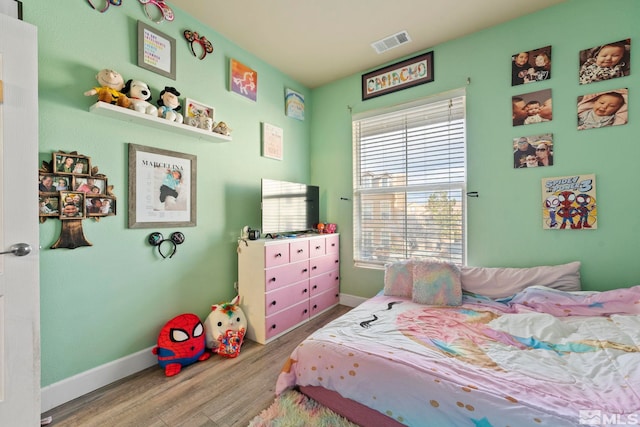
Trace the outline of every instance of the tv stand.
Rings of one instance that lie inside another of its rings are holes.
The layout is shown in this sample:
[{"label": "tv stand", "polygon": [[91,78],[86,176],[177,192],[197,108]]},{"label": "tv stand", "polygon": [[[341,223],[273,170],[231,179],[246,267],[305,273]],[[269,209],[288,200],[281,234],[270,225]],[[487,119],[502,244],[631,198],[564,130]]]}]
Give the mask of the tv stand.
[{"label": "tv stand", "polygon": [[238,292],[241,297],[241,306],[248,320],[247,338],[262,344],[267,343],[297,327],[339,303],[339,234],[312,234],[307,236],[300,236],[294,239],[278,238],[238,241]]}]

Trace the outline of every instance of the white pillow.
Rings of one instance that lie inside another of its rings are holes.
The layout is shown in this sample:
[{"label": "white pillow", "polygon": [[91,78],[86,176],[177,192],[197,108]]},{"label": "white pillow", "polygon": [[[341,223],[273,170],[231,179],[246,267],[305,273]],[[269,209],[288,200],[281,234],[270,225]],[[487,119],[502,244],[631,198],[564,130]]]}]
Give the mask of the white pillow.
[{"label": "white pillow", "polygon": [[581,291],[580,273],[579,271],[581,264],[578,260],[567,264],[552,266],[541,266],[529,268],[505,268],[471,267],[461,267],[461,281],[463,290],[493,298],[502,298],[510,296],[530,286],[538,285],[565,291]]}]

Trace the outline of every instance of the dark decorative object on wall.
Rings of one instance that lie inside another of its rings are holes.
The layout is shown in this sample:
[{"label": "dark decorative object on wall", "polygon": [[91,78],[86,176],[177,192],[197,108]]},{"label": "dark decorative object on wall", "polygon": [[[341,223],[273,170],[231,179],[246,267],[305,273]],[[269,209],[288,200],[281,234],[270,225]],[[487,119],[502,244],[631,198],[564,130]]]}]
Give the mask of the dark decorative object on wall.
[{"label": "dark decorative object on wall", "polygon": [[74,151],[69,153],[61,152],[55,152],[51,162],[43,162],[39,172],[39,215],[41,224],[49,218],[59,218],[62,222],[61,232],[58,239],[51,247],[52,249],[63,248],[73,249],[83,246],[93,246],[83,234],[82,221],[90,216],[96,221],[105,216],[114,216],[116,212],[116,198],[113,192],[113,185],[107,185],[107,176],[98,172],[98,166],[91,166],[91,159]]},{"label": "dark decorative object on wall", "polygon": [[362,75],[362,101],[383,95],[434,81],[433,51],[396,63]]},{"label": "dark decorative object on wall", "polygon": [[[207,53],[212,53],[214,50],[212,43],[204,36],[199,36],[198,32],[193,32],[189,30],[185,30],[184,33],[185,39],[190,42],[190,47],[191,51],[194,56],[199,57],[195,50],[201,50],[199,58],[200,60],[204,59]],[[198,45],[201,47],[194,47]]]}]

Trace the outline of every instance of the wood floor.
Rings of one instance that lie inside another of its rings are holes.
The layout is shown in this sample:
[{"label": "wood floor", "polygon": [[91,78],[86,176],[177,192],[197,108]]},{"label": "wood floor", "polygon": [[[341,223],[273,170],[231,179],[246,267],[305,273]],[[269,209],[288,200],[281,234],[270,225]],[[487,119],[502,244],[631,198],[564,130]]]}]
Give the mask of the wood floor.
[{"label": "wood floor", "polygon": [[215,355],[208,360],[185,367],[179,374],[173,377],[167,377],[159,366],[152,367],[48,411],[42,417],[53,416],[53,421],[49,426],[153,427],[246,427],[251,419],[272,403],[277,376],[292,350],[313,331],[337,317],[349,311],[350,307],[340,305],[333,308],[287,334],[264,346],[248,340],[244,342],[238,358],[226,359]]}]

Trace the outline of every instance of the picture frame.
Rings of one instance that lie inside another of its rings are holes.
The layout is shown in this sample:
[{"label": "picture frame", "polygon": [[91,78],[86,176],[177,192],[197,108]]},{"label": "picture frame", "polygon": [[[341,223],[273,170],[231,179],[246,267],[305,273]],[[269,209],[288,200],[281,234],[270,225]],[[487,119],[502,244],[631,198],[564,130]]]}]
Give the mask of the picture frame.
[{"label": "picture frame", "polygon": [[596,174],[579,174],[567,176],[543,178],[541,184],[541,194],[542,228],[546,230],[597,230],[598,216],[598,207],[596,193]]},{"label": "picture frame", "polygon": [[391,93],[434,81],[434,52],[430,51],[376,70],[367,73],[362,75],[362,99],[363,101]]},{"label": "picture frame", "polygon": [[176,81],[176,40],[160,31],[138,20],[137,33],[138,39],[137,48],[138,46],[137,58],[138,66],[156,73]]},{"label": "picture frame", "polygon": [[103,176],[97,177],[94,176],[82,177],[75,176],[73,179],[73,183],[72,185],[73,191],[82,192],[86,194],[97,194],[102,195],[106,194],[107,184],[107,178]]},{"label": "picture frame", "polygon": [[552,53],[552,45],[542,47],[528,51],[521,51],[511,55],[512,78],[511,85],[514,86],[542,81],[551,79]]},{"label": "picture frame", "polygon": [[86,213],[87,217],[97,217],[112,216],[116,215],[116,200],[115,198],[102,195],[86,195]]},{"label": "picture frame", "polygon": [[279,160],[283,160],[283,129],[273,125],[262,122],[262,153],[263,157]]},{"label": "picture frame", "polygon": [[525,169],[539,167],[544,167],[553,166],[554,145],[552,133],[543,133],[535,135],[517,137],[512,139],[512,148],[514,160],[514,169]]},{"label": "picture frame", "polygon": [[552,102],[552,89],[544,89],[539,91],[511,96],[512,104],[512,126],[518,126],[536,124],[553,121]]},{"label": "picture frame", "polygon": [[577,130],[581,130],[601,128],[623,125],[627,124],[629,119],[628,108],[629,101],[628,92],[628,88],[620,88],[582,95],[578,96],[576,105],[577,113]]},{"label": "picture frame", "polygon": [[184,123],[191,126],[211,131],[215,122],[215,108],[189,98],[185,98],[184,105]]},{"label": "picture frame", "polygon": [[579,53],[579,74],[578,79],[580,85],[588,84],[628,76],[631,74],[630,60],[631,54],[631,39],[627,38],[582,50]]},{"label": "picture frame", "polygon": [[51,173],[44,173],[40,172],[38,176],[38,186],[40,194],[56,193],[57,191],[55,184],[55,174]]},{"label": "picture frame", "polygon": [[285,115],[292,118],[299,120],[304,121],[305,104],[303,95],[293,89],[285,88]]},{"label": "picture frame", "polygon": [[90,157],[74,154],[59,152],[53,152],[53,170],[55,174],[66,175],[71,175],[90,176],[91,168],[91,161]]},{"label": "picture frame", "polygon": [[85,204],[85,194],[81,192],[67,191],[61,191],[59,198],[60,213],[59,218],[62,220],[83,219],[86,217]]},{"label": "picture frame", "polygon": [[41,193],[39,197],[39,217],[59,217],[60,213],[59,208],[59,200],[60,200],[58,195],[52,195],[45,193]]},{"label": "picture frame", "polygon": [[254,102],[257,102],[258,77],[258,73],[254,70],[238,61],[232,58],[230,61],[230,69],[229,73],[230,77],[229,89],[230,91]]},{"label": "picture frame", "polygon": [[196,198],[197,170],[197,157],[193,155],[129,143],[128,148],[129,183],[128,202],[128,228],[190,227],[197,226],[197,202]]}]

